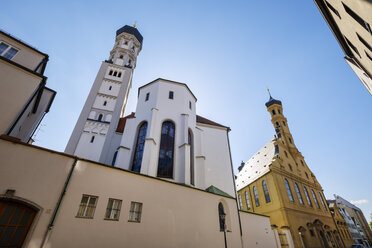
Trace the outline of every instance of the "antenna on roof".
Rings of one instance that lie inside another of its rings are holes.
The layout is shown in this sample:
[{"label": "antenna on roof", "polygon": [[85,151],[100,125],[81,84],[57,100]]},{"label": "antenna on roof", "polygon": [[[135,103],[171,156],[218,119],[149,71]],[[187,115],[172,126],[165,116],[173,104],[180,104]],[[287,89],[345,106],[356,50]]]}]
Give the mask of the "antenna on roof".
[{"label": "antenna on roof", "polygon": [[133,26],[135,29],[137,25],[137,22],[136,20]]}]

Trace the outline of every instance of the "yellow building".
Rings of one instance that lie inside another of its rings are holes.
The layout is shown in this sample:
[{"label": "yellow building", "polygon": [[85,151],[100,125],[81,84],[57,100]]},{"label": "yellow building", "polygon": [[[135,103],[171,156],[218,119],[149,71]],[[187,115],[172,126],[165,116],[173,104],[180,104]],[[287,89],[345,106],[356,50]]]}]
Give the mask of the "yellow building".
[{"label": "yellow building", "polygon": [[239,167],[239,172],[236,179],[236,184],[238,192],[238,201],[242,209],[270,216],[270,220],[273,227],[277,233],[282,247],[343,247],[342,243],[338,241],[338,233],[330,212],[327,207],[322,188],[316,178],[307,165],[302,154],[298,151],[288,126],[287,119],[283,114],[283,110],[281,101],[273,99],[270,95],[270,99],[266,104],[267,109],[271,116],[271,121],[274,126],[276,133],[275,137],[271,140],[250,159]]},{"label": "yellow building", "polygon": [[345,247],[350,247],[354,242],[352,236],[350,232],[347,224],[344,218],[341,214],[340,211],[342,211],[338,208],[335,200],[328,200],[327,203],[335,223],[341,239],[342,243]]}]

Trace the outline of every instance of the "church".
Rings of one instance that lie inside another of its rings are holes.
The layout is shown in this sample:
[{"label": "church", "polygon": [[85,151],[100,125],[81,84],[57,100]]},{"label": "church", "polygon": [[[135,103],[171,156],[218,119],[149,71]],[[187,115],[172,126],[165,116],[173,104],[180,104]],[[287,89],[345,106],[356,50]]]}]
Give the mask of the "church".
[{"label": "church", "polygon": [[143,44],[143,38],[137,28],[127,25],[117,30],[114,46],[108,59],[103,61],[68,143],[63,153],[32,145],[9,135],[1,135],[0,140],[0,246],[13,247],[223,247],[280,247],[278,232],[273,231],[268,215],[243,210],[238,208],[229,141],[229,127],[197,115],[197,98],[185,83],[160,78],[139,87],[136,111],[129,115],[124,115],[136,63]]}]

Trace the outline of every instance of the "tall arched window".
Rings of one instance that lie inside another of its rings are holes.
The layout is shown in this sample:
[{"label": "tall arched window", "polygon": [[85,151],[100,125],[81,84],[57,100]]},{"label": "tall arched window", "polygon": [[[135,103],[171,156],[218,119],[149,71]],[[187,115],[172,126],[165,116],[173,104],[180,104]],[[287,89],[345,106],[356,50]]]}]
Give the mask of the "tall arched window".
[{"label": "tall arched window", "polygon": [[[220,227],[220,231],[224,231],[225,229],[225,227],[226,214],[224,210],[224,208],[221,202],[220,204],[219,202],[218,206],[219,222]],[[224,215],[225,217],[223,217]]]},{"label": "tall arched window", "polygon": [[321,200],[323,207],[325,210],[326,212],[327,210],[327,208],[324,201],[321,193],[319,192],[318,191],[319,197]]},{"label": "tall arched window", "polygon": [[175,126],[172,122],[168,121],[166,121],[162,123],[161,135],[160,147],[159,154],[157,177],[173,178],[173,170],[174,150],[175,130]]},{"label": "tall arched window", "polygon": [[312,190],[311,190],[313,197],[318,209],[320,209],[320,206],[317,200],[315,192]]},{"label": "tall arched window", "polygon": [[141,169],[142,160],[144,148],[145,141],[147,128],[147,122],[143,122],[138,131],[137,141],[136,144],[133,160],[132,167],[132,171],[137,172],[139,173]]},{"label": "tall arched window", "polygon": [[269,192],[266,181],[264,180],[263,179],[262,185],[265,197],[266,203],[272,202],[271,201],[270,197]]},{"label": "tall arched window", "polygon": [[293,202],[294,202],[294,201],[290,187],[287,179],[284,179],[286,188],[287,190],[288,196],[290,201]]},{"label": "tall arched window", "polygon": [[255,200],[255,203],[257,207],[260,206],[259,198],[258,195],[257,188],[254,186],[253,188]]},{"label": "tall arched window", "polygon": [[245,191],[245,195],[247,207],[248,210],[250,210],[250,208],[251,208],[249,199],[248,192]]},{"label": "tall arched window", "polygon": [[188,133],[188,143],[190,147],[190,183],[191,185],[195,185],[194,165],[193,152],[194,147],[193,146],[193,136],[191,131],[189,128]]},{"label": "tall arched window", "polygon": [[307,201],[310,207],[311,205],[312,207],[312,202],[311,201],[306,187],[304,185],[304,190]]},{"label": "tall arched window", "polygon": [[295,188],[300,204],[304,205],[302,204],[304,204],[301,193],[300,192],[299,188],[296,182],[295,184]]},{"label": "tall arched window", "polygon": [[99,114],[98,119],[98,121],[102,121],[103,115],[104,114]]},{"label": "tall arched window", "polygon": [[239,209],[243,209],[242,203],[242,199],[240,194],[238,195],[239,203]]}]

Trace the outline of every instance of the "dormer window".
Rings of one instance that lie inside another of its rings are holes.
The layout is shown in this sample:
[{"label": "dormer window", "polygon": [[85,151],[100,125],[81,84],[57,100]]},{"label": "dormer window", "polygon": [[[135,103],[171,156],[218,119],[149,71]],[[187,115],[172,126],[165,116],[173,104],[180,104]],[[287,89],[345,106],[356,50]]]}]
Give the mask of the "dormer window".
[{"label": "dormer window", "polygon": [[174,99],[174,92],[173,91],[169,91],[169,99]]}]

